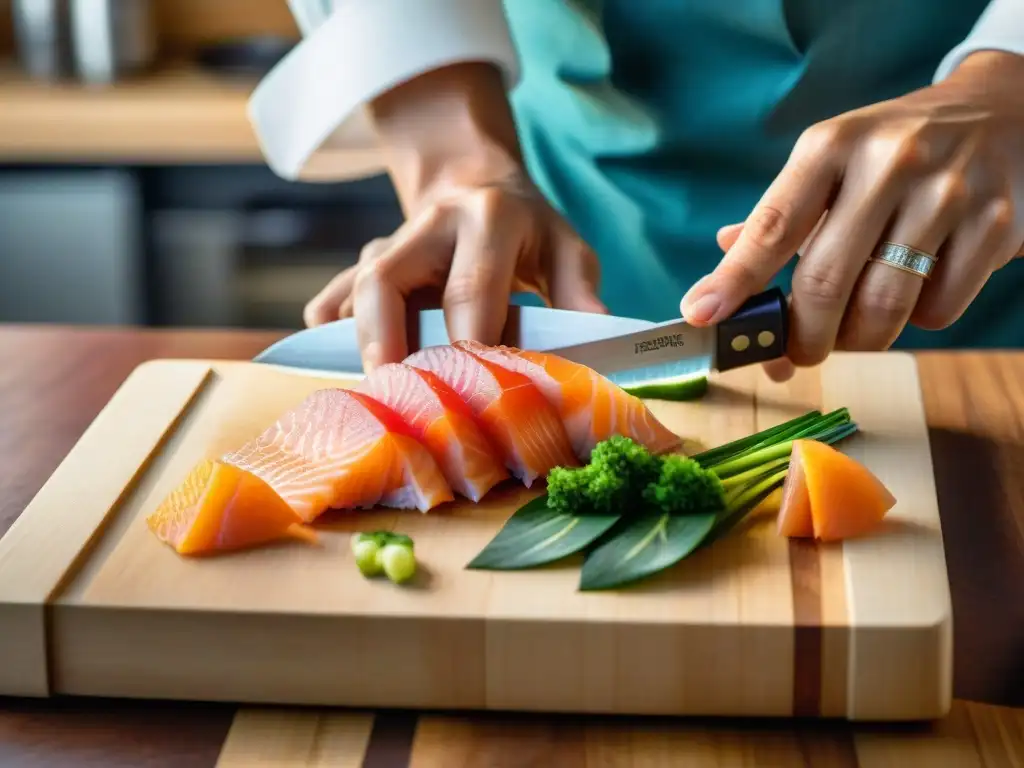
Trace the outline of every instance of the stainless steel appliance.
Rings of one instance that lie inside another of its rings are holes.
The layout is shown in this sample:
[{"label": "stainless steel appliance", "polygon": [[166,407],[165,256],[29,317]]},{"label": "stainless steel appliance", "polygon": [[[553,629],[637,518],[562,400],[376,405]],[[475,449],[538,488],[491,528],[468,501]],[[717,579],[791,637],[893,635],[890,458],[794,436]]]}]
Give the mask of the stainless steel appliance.
[{"label": "stainless steel appliance", "polygon": [[19,58],[26,73],[35,78],[53,80],[74,76],[87,83],[106,84],[147,68],[156,59],[157,37],[151,0],[12,0],[12,11]]},{"label": "stainless steel appliance", "polygon": [[147,221],[150,258],[150,317],[155,324],[185,326],[236,326],[287,329],[301,329],[303,306],[339,271],[355,263],[364,244],[375,238],[392,233],[404,220],[390,181],[384,176],[337,184],[293,184],[279,180],[263,167],[152,169],[146,173]]},{"label": "stainless steel appliance", "polygon": [[156,57],[156,36],[150,0],[71,0],[70,13],[71,38],[76,70],[80,78],[87,83],[111,83],[124,76],[145,70]]},{"label": "stainless steel appliance", "polygon": [[32,322],[86,324],[133,324],[146,322],[143,265],[142,257],[141,196],[136,177],[122,169],[76,169],[40,168],[10,170],[0,174],[0,322]]},{"label": "stainless steel appliance", "polygon": [[49,81],[62,79],[72,72],[67,0],[11,0],[11,8],[17,53],[21,67],[32,78]]}]

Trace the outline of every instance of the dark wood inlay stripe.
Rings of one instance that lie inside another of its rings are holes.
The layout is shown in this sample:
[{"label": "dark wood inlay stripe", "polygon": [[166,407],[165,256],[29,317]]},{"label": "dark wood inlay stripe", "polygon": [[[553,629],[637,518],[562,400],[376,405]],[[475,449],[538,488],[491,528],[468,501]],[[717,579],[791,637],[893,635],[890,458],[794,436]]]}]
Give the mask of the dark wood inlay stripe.
[{"label": "dark wood inlay stripe", "polygon": [[823,636],[822,627],[822,581],[818,547],[812,540],[792,539],[789,543],[790,566],[794,611],[794,646],[793,705],[794,715],[798,717],[818,717],[821,712]]},{"label": "dark wood inlay stripe", "polygon": [[52,768],[71,766],[78,768],[214,768],[236,711],[233,705],[137,701],[82,698],[20,699],[0,699],[4,714],[0,721],[0,766]]},{"label": "dark wood inlay stripe", "polygon": [[380,711],[375,717],[369,740],[362,764],[362,768],[406,768],[410,765],[412,749],[418,721],[417,713],[404,711]]},{"label": "dark wood inlay stripe", "polygon": [[853,735],[850,731],[840,730],[835,728],[825,729],[808,728],[795,734],[799,749],[805,768],[860,768],[861,764],[858,757]]}]

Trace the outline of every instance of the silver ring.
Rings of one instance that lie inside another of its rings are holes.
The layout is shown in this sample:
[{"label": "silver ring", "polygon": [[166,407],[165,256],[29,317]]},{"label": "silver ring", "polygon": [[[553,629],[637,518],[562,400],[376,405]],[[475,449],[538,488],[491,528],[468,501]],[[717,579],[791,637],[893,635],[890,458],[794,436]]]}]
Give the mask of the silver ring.
[{"label": "silver ring", "polygon": [[909,273],[928,279],[936,263],[935,257],[925,252],[905,245],[889,242],[884,242],[871,260],[888,265]]}]

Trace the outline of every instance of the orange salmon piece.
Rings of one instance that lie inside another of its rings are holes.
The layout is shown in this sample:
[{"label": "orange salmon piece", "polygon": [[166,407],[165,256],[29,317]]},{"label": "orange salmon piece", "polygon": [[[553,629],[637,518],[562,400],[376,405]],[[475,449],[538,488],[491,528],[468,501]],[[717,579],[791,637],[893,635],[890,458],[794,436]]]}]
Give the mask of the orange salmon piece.
[{"label": "orange salmon piece", "polygon": [[397,413],[431,452],[441,468],[448,483],[454,491],[477,503],[492,487],[510,477],[499,452],[489,441],[482,427],[466,403],[433,372],[401,363],[389,363],[374,369],[355,389],[369,395]]},{"label": "orange salmon piece", "polygon": [[181,484],[166,497],[154,513],[147,517],[147,525],[159,539],[184,555],[199,555],[242,549],[290,538],[316,542],[316,533],[304,525],[301,517],[263,480],[232,465],[207,459],[196,465]]},{"label": "orange salmon piece", "polygon": [[311,522],[328,509],[352,509],[379,506],[406,509],[415,508],[424,512],[455,497],[434,457],[396,413],[366,394],[340,388],[317,390],[243,447],[222,457],[222,461],[252,473],[266,482],[305,522]]},{"label": "orange salmon piece", "polygon": [[499,448],[505,467],[528,488],[538,477],[545,477],[552,468],[558,466],[580,466],[557,411],[526,375],[510,370],[451,345],[427,347],[411,355],[403,362],[413,367],[433,373],[458,394],[482,425],[491,443]]},{"label": "orange salmon piece", "polygon": [[653,453],[664,453],[680,448],[682,440],[656,418],[641,399],[628,393],[611,381],[589,367],[544,352],[526,351],[506,346],[489,346],[473,341],[457,341],[453,345],[491,363],[527,377],[555,407],[571,440],[575,456],[586,462],[596,444],[614,435],[625,436],[644,446]]},{"label": "orange salmon piece", "polygon": [[813,536],[822,541],[836,541],[864,535],[877,528],[896,501],[892,493],[867,467],[832,446],[813,440],[798,440],[794,442],[786,484],[792,486],[780,507],[780,533],[784,526],[795,535],[806,536],[808,511]]}]

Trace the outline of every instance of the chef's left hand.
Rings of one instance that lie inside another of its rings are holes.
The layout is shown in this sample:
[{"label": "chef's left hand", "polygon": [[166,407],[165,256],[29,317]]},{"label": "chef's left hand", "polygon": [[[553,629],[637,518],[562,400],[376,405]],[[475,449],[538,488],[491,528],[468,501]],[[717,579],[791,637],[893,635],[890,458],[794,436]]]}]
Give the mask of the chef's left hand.
[{"label": "chef's left hand", "polygon": [[[1024,57],[995,51],[970,55],[947,80],[898,98],[845,113],[812,126],[798,139],[787,163],[746,220],[719,230],[718,241],[725,253],[717,269],[697,283],[681,301],[681,313],[691,323],[702,325],[727,317],[749,296],[763,289],[797,251],[800,255],[792,280],[790,341],[786,359],[765,367],[773,379],[789,378],[795,365],[815,365],[835,350],[887,350],[907,323],[926,329],[943,329],[959,318],[990,276],[1024,250]],[[937,257],[930,280],[869,259],[885,241],[906,245]]]}]

